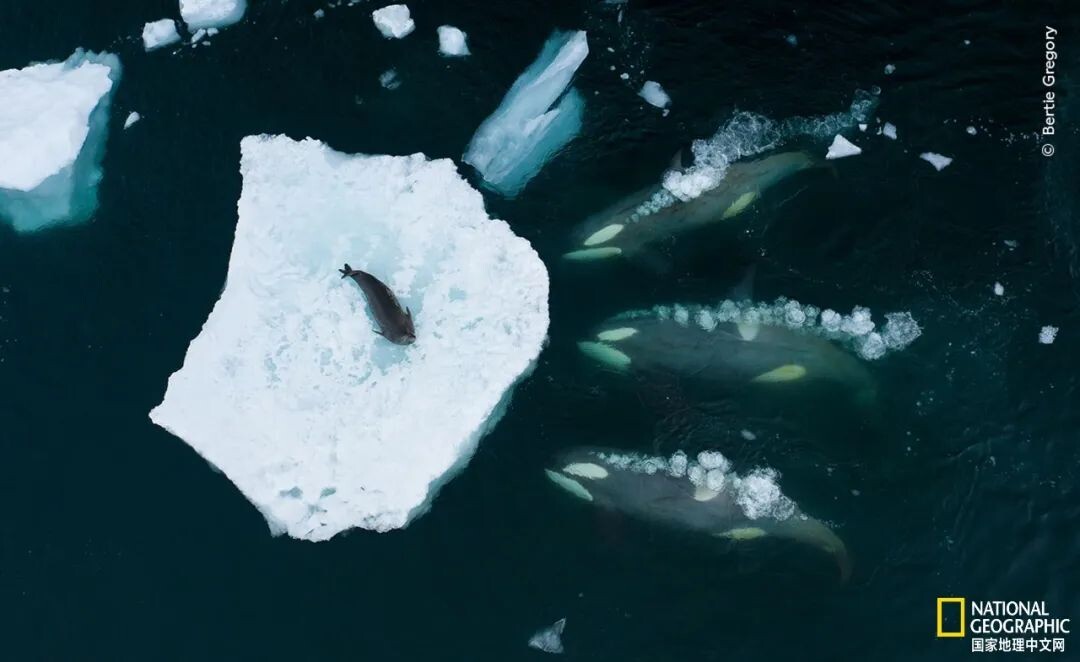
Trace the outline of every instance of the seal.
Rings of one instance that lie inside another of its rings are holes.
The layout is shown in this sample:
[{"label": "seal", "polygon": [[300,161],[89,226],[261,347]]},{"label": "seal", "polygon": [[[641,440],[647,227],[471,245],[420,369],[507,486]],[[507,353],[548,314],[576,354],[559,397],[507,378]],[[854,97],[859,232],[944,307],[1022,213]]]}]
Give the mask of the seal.
[{"label": "seal", "polygon": [[416,339],[411,311],[407,308],[403,308],[390,288],[371,274],[352,268],[346,263],[340,271],[342,278],[351,277],[364,293],[374,317],[380,328],[375,332],[393,343],[401,345],[411,345]]}]

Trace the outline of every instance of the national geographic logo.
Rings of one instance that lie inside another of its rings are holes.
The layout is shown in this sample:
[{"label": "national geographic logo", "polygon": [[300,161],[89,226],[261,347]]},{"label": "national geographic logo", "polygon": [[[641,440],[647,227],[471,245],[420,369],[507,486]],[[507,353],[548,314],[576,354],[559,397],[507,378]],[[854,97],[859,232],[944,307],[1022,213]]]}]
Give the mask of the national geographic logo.
[{"label": "national geographic logo", "polygon": [[1070,632],[1070,619],[1053,617],[1043,601],[970,600],[964,597],[938,597],[936,608],[936,637],[941,638],[966,638],[970,630],[970,651],[975,652],[1034,652],[1065,653],[1065,636]]}]

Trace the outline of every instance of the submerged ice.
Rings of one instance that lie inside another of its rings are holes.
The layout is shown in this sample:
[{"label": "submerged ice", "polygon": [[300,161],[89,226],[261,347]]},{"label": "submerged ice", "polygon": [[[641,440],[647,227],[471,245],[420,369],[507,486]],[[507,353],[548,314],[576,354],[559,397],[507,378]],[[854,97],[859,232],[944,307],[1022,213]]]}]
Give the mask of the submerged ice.
[{"label": "submerged ice", "polygon": [[0,155],[7,157],[0,160],[0,216],[21,232],[34,231],[54,224],[87,220],[97,208],[97,186],[102,177],[101,164],[107,132],[110,98],[120,78],[121,66],[117,56],[106,53],[99,54],[78,50],[64,62],[39,64],[0,72]]},{"label": "submerged ice", "polygon": [[474,135],[463,157],[464,161],[474,167],[492,189],[506,196],[516,196],[550,158],[574,138],[581,129],[585,101],[577,90],[569,86],[578,68],[589,53],[585,31],[573,32],[557,32],[548,39],[536,61],[520,75],[493,114],[482,123]]},{"label": "submerged ice", "polygon": [[[531,369],[548,327],[547,272],[533,248],[501,221],[488,218],[480,195],[463,181],[450,160],[429,161],[421,154],[403,157],[340,154],[316,141],[262,136],[242,140],[242,191],[225,289],[199,334],[190,344],[182,367],[170,377],[163,402],[149,414],[152,420],[189,444],[229,478],[264,515],[273,531],[317,542],[353,526],[382,531],[403,526],[426,510],[440,486],[467,463],[479,440],[499,419],[513,385]],[[379,276],[414,313],[418,340],[407,349],[392,345],[375,335],[364,298],[336,270],[345,262]]]},{"label": "submerged ice", "polygon": [[566,619],[562,618],[549,627],[535,633],[528,642],[529,646],[546,653],[557,654],[562,654],[564,650],[561,638],[566,623]]}]

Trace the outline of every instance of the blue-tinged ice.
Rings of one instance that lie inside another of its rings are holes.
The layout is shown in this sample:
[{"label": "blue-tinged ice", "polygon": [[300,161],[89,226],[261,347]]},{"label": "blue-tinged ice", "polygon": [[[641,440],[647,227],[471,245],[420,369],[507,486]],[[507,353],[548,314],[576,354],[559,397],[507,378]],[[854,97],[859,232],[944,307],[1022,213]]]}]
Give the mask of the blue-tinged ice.
[{"label": "blue-tinged ice", "polygon": [[120,61],[114,54],[77,51],[65,61],[40,64],[0,72],[0,218],[13,225],[17,232],[29,232],[58,224],[79,222],[88,219],[97,208],[97,186],[102,177],[101,162],[106,141],[110,100],[121,75]]},{"label": "blue-tinged ice", "polygon": [[516,196],[549,159],[573,139],[581,130],[584,107],[583,97],[570,84],[577,70],[588,54],[588,46],[585,31],[556,32],[546,42],[538,58],[515,82],[496,111],[481,124],[469,145],[463,159],[477,170],[492,189],[506,196]]}]

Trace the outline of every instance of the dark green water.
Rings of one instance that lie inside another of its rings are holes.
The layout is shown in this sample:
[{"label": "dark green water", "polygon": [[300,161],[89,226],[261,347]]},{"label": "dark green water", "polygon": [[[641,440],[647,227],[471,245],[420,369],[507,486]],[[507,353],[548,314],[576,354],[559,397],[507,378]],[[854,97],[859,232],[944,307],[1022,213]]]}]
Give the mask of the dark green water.
[{"label": "dark green water", "polygon": [[[618,10],[598,2],[410,3],[418,32],[403,41],[385,41],[370,27],[371,2],[313,17],[318,1],[253,1],[245,20],[198,49],[145,54],[137,37],[143,22],[177,14],[173,0],[113,0],[109,3],[0,1],[0,70],[67,56],[76,47],[112,50],[124,61],[96,217],[88,224],[23,236],[0,228],[0,493],[4,509],[0,556],[0,657],[15,660],[521,660],[541,658],[524,644],[533,631],[565,615],[567,660],[953,660],[969,656],[967,641],[934,639],[934,598],[951,594],[997,600],[1044,600],[1055,616],[1080,618],[1080,450],[1080,283],[1076,71],[1080,63],[1080,10],[1066,3],[747,3],[635,3]],[[592,50],[577,79],[588,100],[583,134],[514,201],[488,197],[488,209],[533,243],[552,271],[551,344],[469,466],[442,491],[429,514],[394,534],[351,532],[319,545],[270,536],[261,516],[222,475],[147,418],[221,291],[237,215],[239,140],[259,132],[318,137],[339,151],[459,157],[475,129],[555,27],[587,29]],[[722,298],[751,261],[758,263],[757,298],[789,297],[838,309],[912,310],[925,332],[910,348],[871,365],[882,395],[881,413],[869,424],[835,404],[788,417],[729,402],[696,403],[663,388],[620,386],[583,368],[572,345],[594,323],[626,307]],[[658,178],[676,149],[714,132],[738,108],[778,118],[843,110],[857,88],[882,87],[878,117],[898,126],[899,140],[856,134],[865,151],[770,198],[746,219],[747,233],[699,235],[671,274],[629,268],[566,270],[557,261],[571,228],[585,216]],[[717,554],[683,537],[596,514],[551,489],[540,470],[556,450],[584,443],[645,451],[719,447],[742,468],[766,463],[783,471],[785,491],[844,537],[855,559],[854,577],[844,586],[793,550]],[[1060,29],[1062,118],[1053,158],[1039,154],[1044,28]],[[642,105],[618,73],[643,69],[675,99],[670,117]],[[434,27],[445,22],[467,31],[473,56],[451,63],[436,56]],[[940,174],[916,157],[925,150],[956,159]],[[404,85],[393,92],[380,88],[378,75],[394,66]],[[1044,323],[1062,328],[1053,346],[1036,342]],[[118,128],[131,109],[145,118],[127,133]],[[1080,659],[1074,638],[1059,659]]]}]

